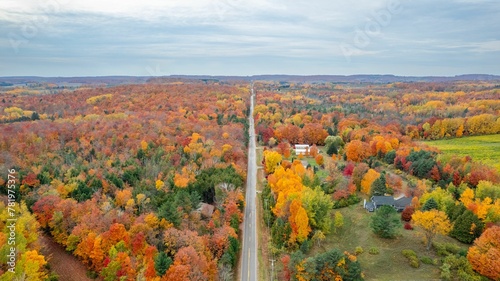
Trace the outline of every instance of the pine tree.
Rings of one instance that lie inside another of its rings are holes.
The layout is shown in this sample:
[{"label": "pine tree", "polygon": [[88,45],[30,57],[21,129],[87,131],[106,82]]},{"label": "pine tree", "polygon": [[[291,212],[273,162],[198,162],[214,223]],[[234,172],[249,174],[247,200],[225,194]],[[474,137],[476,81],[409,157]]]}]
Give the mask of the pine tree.
[{"label": "pine tree", "polygon": [[428,211],[434,209],[438,210],[439,208],[438,204],[435,199],[431,197],[431,198],[426,201],[422,208],[422,211]]},{"label": "pine tree", "polygon": [[455,222],[456,219],[460,216],[467,210],[465,206],[462,203],[458,204],[457,204],[454,203],[449,206],[448,207],[447,205],[446,212],[451,222]]},{"label": "pine tree", "polygon": [[155,268],[159,276],[163,276],[169,268],[173,262],[172,258],[168,256],[165,252],[160,252],[157,256],[155,260]]},{"label": "pine tree", "polygon": [[385,172],[382,172],[379,178],[378,178],[372,183],[371,188],[371,196],[383,196],[386,192],[387,191],[386,184]]},{"label": "pine tree", "polygon": [[327,154],[331,156],[338,153],[338,149],[335,144],[333,144],[333,143],[329,145],[327,149]]},{"label": "pine tree", "polygon": [[472,212],[470,210],[466,210],[463,214],[458,217],[455,222],[453,228],[450,233],[450,237],[451,236],[464,243],[471,244],[474,240],[480,236],[484,227],[484,223]]},{"label": "pine tree", "polygon": [[390,206],[381,206],[376,212],[371,219],[370,226],[374,232],[376,234],[380,237],[385,238],[394,238],[398,234],[398,230],[402,225],[399,217],[396,210]]}]

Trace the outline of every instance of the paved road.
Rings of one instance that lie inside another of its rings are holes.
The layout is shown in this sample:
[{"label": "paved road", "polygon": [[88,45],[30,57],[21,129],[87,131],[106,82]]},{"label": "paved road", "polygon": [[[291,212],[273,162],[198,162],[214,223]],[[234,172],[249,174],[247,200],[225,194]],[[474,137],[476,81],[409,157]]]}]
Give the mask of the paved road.
[{"label": "paved road", "polygon": [[248,161],[246,192],[246,203],[243,228],[243,241],[241,255],[241,275],[239,280],[244,281],[258,281],[257,262],[257,230],[256,207],[256,182],[257,176],[256,153],[256,149],[254,123],[253,114],[255,96],[252,84],[251,93],[251,101],[249,121],[249,134],[250,138],[249,142]]}]

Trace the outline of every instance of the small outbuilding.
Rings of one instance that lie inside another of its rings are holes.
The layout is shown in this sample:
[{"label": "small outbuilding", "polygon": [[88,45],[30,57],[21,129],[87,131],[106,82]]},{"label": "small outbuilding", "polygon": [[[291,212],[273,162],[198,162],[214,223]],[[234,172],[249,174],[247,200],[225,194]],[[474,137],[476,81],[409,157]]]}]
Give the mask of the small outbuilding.
[{"label": "small outbuilding", "polygon": [[310,147],[308,144],[296,144],[294,147],[295,153],[296,155],[300,155],[300,154],[304,155],[308,154]]}]

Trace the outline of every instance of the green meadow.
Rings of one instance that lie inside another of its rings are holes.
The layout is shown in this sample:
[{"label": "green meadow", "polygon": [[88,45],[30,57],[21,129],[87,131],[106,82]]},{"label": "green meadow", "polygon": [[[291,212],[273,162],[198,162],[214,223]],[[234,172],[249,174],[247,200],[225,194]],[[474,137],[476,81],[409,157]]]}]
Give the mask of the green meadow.
[{"label": "green meadow", "polygon": [[470,156],[474,161],[478,161],[494,167],[500,172],[500,134],[496,134],[494,135],[490,135],[466,137],[452,139],[432,141],[425,141],[426,144],[436,147],[442,151],[445,156],[449,155]]}]

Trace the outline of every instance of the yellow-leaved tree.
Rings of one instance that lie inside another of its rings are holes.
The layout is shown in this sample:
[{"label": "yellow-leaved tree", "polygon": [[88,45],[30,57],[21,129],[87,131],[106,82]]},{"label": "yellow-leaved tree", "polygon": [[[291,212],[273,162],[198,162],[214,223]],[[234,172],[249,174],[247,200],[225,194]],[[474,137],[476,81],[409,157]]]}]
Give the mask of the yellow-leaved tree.
[{"label": "yellow-leaved tree", "polygon": [[[40,245],[38,243],[38,229],[39,225],[34,215],[30,213],[25,203],[22,202],[14,207],[12,212],[17,215],[17,219],[14,230],[15,232],[15,248],[17,255],[17,261],[14,265],[13,272],[7,271],[0,273],[0,281],[15,280],[30,280],[39,281],[47,279],[47,270],[44,266],[46,261],[43,255],[39,254]],[[0,202],[0,252],[4,254],[0,258],[0,263],[6,266],[9,259],[8,254],[10,254],[10,250],[13,245],[9,245],[7,239],[12,235],[10,225],[7,219],[11,218],[10,211],[3,202]]]},{"label": "yellow-leaved tree", "polygon": [[[21,258],[16,267],[16,271],[20,267],[21,276],[19,280],[28,280],[39,281],[46,280],[47,276],[46,271],[44,267],[47,263],[43,255],[40,255],[37,250],[27,251],[21,255]],[[11,280],[16,280],[15,278]],[[20,279],[25,278],[27,279]]]},{"label": "yellow-leaved tree", "polygon": [[275,170],[278,165],[282,160],[282,156],[278,153],[279,152],[266,150],[264,153],[265,163],[265,169],[268,174],[270,174],[274,173]]},{"label": "yellow-leaved tree", "polygon": [[429,250],[431,246],[432,240],[437,234],[447,235],[451,229],[452,226],[447,216],[444,212],[433,209],[432,210],[421,212],[423,211],[416,211],[412,216],[414,224],[422,229],[424,233],[425,241],[427,244],[427,249]]},{"label": "yellow-leaved tree", "polygon": [[471,188],[466,188],[464,192],[461,194],[460,201],[467,207],[472,203],[475,196],[474,194],[474,190],[470,189]]},{"label": "yellow-leaved tree", "polygon": [[309,232],[310,234],[311,229],[309,225],[309,219],[306,211],[303,207],[300,199],[293,199],[290,205],[290,212],[289,221],[292,229],[292,233],[290,237],[290,242],[294,244],[295,240],[302,242],[307,239]]}]

